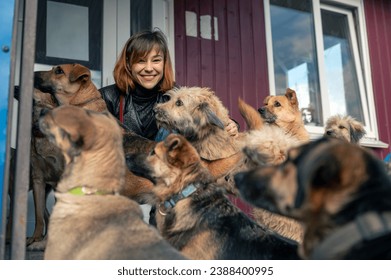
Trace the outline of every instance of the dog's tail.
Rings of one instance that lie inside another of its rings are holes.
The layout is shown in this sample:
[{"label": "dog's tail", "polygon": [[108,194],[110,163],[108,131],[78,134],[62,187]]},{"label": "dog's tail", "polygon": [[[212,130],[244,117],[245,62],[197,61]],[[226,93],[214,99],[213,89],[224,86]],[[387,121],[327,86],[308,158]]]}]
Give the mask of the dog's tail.
[{"label": "dog's tail", "polygon": [[261,129],[264,123],[260,114],[257,110],[246,103],[239,97],[238,102],[238,106],[240,113],[244,119],[247,125],[248,130],[257,130]]}]

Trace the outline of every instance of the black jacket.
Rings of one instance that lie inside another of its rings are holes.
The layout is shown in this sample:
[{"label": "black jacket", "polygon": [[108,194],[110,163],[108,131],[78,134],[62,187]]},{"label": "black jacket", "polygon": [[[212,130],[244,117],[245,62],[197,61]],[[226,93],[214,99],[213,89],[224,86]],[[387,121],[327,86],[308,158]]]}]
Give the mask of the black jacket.
[{"label": "black jacket", "polygon": [[115,84],[100,88],[101,94],[107,105],[108,110],[117,118],[119,119],[120,99],[120,94],[124,95],[124,101],[123,118],[125,126],[137,134],[151,140],[154,140],[158,130],[153,110],[156,103],[162,102],[162,95],[165,94],[156,88],[149,90],[136,85],[135,89],[127,94],[123,93]]}]

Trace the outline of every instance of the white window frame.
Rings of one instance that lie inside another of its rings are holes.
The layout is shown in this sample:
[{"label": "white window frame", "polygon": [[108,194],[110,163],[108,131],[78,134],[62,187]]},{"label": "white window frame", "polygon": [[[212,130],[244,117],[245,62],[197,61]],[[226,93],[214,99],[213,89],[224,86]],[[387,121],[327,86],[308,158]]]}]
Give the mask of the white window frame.
[{"label": "white window frame", "polygon": [[[350,36],[357,39],[358,44],[352,44],[353,55],[358,74],[359,72],[363,75],[357,75],[360,90],[362,106],[365,122],[365,128],[367,133],[361,141],[361,145],[370,147],[381,148],[387,148],[388,144],[379,141],[379,137],[377,123],[374,96],[372,84],[370,62],[364,10],[364,5],[363,0],[341,0],[327,1],[327,4],[320,0],[312,0],[315,30],[315,40],[318,65],[320,90],[321,94],[323,117],[325,122],[330,115],[324,69],[325,66],[323,52],[323,37],[321,21],[321,9],[332,11],[347,15],[349,23]],[[267,54],[270,95],[276,95],[275,88],[275,84],[273,54],[270,7],[270,0],[264,0],[265,21]],[[324,132],[324,127],[314,126],[305,126],[310,134],[312,140],[321,137]],[[352,28],[355,24],[352,12],[348,11],[353,9],[357,18],[358,27]],[[358,32],[356,35],[356,28]]]}]

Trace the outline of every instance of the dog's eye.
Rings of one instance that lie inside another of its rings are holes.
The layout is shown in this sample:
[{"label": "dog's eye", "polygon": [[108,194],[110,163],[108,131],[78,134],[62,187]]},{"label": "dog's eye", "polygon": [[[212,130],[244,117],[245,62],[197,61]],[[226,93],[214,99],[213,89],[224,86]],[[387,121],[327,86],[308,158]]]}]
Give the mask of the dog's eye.
[{"label": "dog's eye", "polygon": [[182,101],[178,99],[175,104],[177,105],[175,106],[182,106],[183,104],[183,102]]},{"label": "dog's eye", "polygon": [[341,125],[337,128],[341,129],[345,129],[345,127]]},{"label": "dog's eye", "polygon": [[64,74],[63,70],[60,68],[56,68],[55,73],[55,74],[59,75],[60,74]]},{"label": "dog's eye", "polygon": [[281,105],[277,100],[274,104],[275,107],[280,107]]}]

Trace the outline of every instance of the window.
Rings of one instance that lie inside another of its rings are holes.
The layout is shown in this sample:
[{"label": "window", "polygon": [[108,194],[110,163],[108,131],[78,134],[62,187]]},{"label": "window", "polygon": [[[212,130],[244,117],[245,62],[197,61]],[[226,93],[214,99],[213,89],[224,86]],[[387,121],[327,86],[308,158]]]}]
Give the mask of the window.
[{"label": "window", "polygon": [[39,0],[38,4],[36,50],[35,62],[44,65],[54,65],[70,63],[79,63],[84,65],[92,70],[101,70],[101,61],[102,23],[103,1],[89,0]]},{"label": "window", "polygon": [[323,134],[324,124],[330,116],[337,114],[348,114],[365,124],[368,138],[377,139],[377,134],[375,113],[369,69],[369,60],[364,22],[364,14],[362,1],[354,0],[335,1],[307,0],[298,1],[284,0],[265,0],[265,12],[270,88],[272,95],[284,94],[287,87],[294,89],[297,93],[301,110],[308,130],[314,137]]}]

